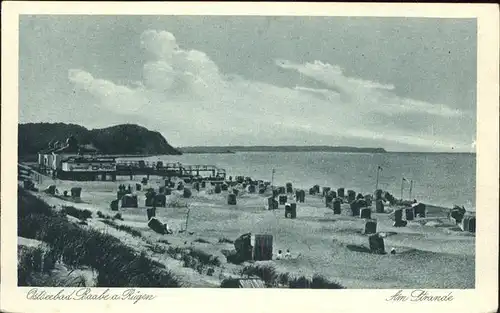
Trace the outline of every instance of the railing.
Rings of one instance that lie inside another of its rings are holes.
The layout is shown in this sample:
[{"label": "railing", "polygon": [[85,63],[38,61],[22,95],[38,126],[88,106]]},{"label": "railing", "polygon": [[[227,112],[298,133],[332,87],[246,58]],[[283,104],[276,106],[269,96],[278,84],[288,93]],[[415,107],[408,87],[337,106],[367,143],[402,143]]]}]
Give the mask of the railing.
[{"label": "railing", "polygon": [[213,176],[220,177],[225,177],[226,173],[225,169],[218,168],[214,165],[183,165],[180,163],[169,163],[157,162],[135,161],[120,161],[116,163],[116,170],[136,170],[140,169],[156,171],[171,171],[180,173],[182,175],[192,175],[194,174],[199,175],[199,172],[212,172]]}]

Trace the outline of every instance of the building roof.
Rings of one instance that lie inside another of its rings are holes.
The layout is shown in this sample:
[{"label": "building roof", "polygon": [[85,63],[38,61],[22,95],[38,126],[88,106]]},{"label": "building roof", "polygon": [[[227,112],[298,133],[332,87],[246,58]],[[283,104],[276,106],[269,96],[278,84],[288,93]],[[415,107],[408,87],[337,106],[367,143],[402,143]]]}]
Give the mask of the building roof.
[{"label": "building roof", "polygon": [[65,158],[62,160],[63,162],[78,163],[90,163],[94,162],[105,163],[115,163],[115,158],[113,157],[86,157],[80,156],[78,157],[71,157]]}]

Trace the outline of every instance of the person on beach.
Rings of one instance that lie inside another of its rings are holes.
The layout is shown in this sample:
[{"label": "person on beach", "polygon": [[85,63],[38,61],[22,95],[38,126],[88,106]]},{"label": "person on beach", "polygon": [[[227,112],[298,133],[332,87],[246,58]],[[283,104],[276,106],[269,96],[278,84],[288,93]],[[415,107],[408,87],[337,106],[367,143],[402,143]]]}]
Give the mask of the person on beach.
[{"label": "person on beach", "polygon": [[287,250],[284,257],[286,259],[291,259],[291,254],[289,249],[287,249]]},{"label": "person on beach", "polygon": [[281,260],[282,258],[282,252],[283,251],[279,250],[277,256],[276,255],[276,260]]}]

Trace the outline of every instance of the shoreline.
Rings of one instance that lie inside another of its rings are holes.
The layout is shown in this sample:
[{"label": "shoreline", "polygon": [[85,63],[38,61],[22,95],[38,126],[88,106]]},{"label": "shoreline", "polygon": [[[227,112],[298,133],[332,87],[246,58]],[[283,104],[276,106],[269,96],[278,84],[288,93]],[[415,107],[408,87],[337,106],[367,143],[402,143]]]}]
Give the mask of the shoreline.
[{"label": "shoreline", "polygon": [[[425,201],[418,201],[435,210],[448,211],[452,209],[454,205],[461,206],[465,204],[459,204],[455,203],[450,205],[438,204]],[[32,166],[31,166],[33,162],[18,162],[22,165],[30,168],[36,173],[43,176],[47,177],[47,179],[52,179],[45,175],[37,172],[33,170]],[[466,207],[466,212],[476,214],[475,207]],[[313,186],[307,187],[299,184],[300,188],[306,191]],[[116,176],[119,177],[122,179],[116,181],[125,180],[129,175],[123,175],[121,176]],[[152,175],[151,177],[156,177],[158,180],[162,177]],[[363,191],[362,194],[374,194],[367,192]],[[353,190],[358,190],[360,188],[352,187]],[[259,180],[266,181],[265,179],[257,179]],[[391,193],[394,191],[385,190]],[[78,181],[74,181],[72,182],[78,183]],[[278,188],[278,185],[273,186]],[[409,199],[403,201],[410,201]],[[294,186],[298,186],[295,183]],[[320,188],[324,188],[321,185]],[[155,157],[154,155],[150,157]],[[348,188],[346,188],[346,193]],[[235,176],[231,176],[234,178]],[[224,182],[223,180],[220,182]]]}]

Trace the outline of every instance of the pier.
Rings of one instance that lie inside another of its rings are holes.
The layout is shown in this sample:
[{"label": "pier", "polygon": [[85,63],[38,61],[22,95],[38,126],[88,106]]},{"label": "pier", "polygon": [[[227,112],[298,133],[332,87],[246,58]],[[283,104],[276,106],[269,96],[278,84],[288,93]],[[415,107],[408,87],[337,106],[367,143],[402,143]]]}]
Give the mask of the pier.
[{"label": "pier", "polygon": [[160,161],[156,162],[147,162],[142,160],[136,161],[123,161],[121,160],[116,162],[116,175],[120,176],[133,175],[153,175],[167,177],[208,177],[217,180],[225,180],[226,176],[226,172],[225,169],[219,168],[214,165],[184,165],[180,163],[164,163]]}]

